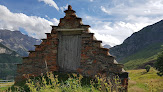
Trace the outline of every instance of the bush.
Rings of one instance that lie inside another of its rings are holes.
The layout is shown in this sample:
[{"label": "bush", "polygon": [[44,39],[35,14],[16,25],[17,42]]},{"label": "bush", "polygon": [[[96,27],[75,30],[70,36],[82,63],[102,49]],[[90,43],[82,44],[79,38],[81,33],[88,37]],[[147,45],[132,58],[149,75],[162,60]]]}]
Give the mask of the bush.
[{"label": "bush", "polygon": [[158,55],[158,56],[157,60],[155,64],[155,68],[160,72],[156,73],[160,76],[163,76],[163,44],[161,50],[161,51]]},{"label": "bush", "polygon": [[[26,81],[25,85],[27,86],[28,90],[29,91],[25,91],[25,88],[22,88],[20,85],[18,88],[18,86],[13,90],[12,91],[15,92],[112,92],[112,88],[117,92],[122,92],[123,88],[121,85],[121,84],[120,80],[118,76],[113,77],[113,80],[112,80],[114,83],[111,82],[111,79],[107,79],[105,76],[104,78],[100,76],[95,76],[95,79],[92,79],[88,82],[91,82],[87,85],[82,85],[82,82],[83,76],[79,74],[68,74],[68,79],[64,81],[59,81],[59,75],[53,75],[53,73],[51,72],[47,72],[47,73],[44,77],[43,75],[39,78],[30,79],[30,78]],[[12,90],[8,91],[6,92],[9,92]]]},{"label": "bush", "polygon": [[149,72],[151,67],[150,65],[146,65],[145,68],[147,72]]}]

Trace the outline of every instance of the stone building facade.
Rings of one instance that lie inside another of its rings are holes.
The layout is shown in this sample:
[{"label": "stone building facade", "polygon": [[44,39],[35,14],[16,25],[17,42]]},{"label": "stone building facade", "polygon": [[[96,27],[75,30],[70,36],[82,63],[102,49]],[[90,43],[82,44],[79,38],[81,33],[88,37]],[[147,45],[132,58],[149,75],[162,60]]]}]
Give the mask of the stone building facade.
[{"label": "stone building facade", "polygon": [[127,85],[128,75],[123,69],[123,65],[117,63],[114,57],[109,54],[109,49],[105,48],[104,49],[101,45],[102,41],[96,40],[95,36],[94,38],[94,33],[90,33],[89,30],[90,25],[85,25],[82,23],[82,19],[77,17],[74,10],[71,9],[73,8],[69,5],[67,10],[63,11],[65,12],[65,17],[60,19],[60,23],[56,26],[52,26],[52,28],[51,33],[46,33],[47,37],[47,39],[42,39],[42,43],[39,45],[35,45],[35,51],[28,51],[30,52],[28,57],[24,57],[23,59],[23,63],[17,65],[17,76],[15,79],[16,82],[22,80],[23,78],[23,74],[28,74],[31,76],[38,76],[42,73],[46,73],[48,69],[48,71],[68,72],[72,72],[79,73],[85,76],[93,76],[99,74],[97,73],[103,74],[107,76],[116,75],[118,74],[122,80],[123,81],[122,85]]}]

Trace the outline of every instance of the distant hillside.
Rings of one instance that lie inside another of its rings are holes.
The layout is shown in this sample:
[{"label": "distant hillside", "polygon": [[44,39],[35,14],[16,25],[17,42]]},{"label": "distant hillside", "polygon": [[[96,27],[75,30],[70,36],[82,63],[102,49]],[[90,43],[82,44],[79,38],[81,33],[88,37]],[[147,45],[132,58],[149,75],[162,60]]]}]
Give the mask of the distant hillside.
[{"label": "distant hillside", "polygon": [[125,68],[127,69],[140,68],[144,66],[149,63],[151,66],[157,57],[157,55],[156,55],[160,50],[161,45],[163,45],[163,20],[160,21],[152,25],[146,27],[139,31],[135,33],[134,33],[129,37],[120,45],[116,46],[112,48],[110,48],[110,53],[114,56],[116,57],[117,61],[121,63],[125,63]]},{"label": "distant hillside", "polygon": [[34,45],[37,45],[41,43],[41,41],[37,39],[33,38],[23,34],[19,31],[15,31],[5,30],[0,29],[0,42],[7,47],[12,50],[16,51],[19,55],[24,56],[28,56],[28,52],[26,51],[33,50],[34,50],[35,46],[34,48]]},{"label": "distant hillside", "polygon": [[22,61],[21,57],[14,51],[13,51],[6,47],[2,44],[0,42],[0,79],[13,79],[14,76],[16,72],[16,64],[23,62]]},{"label": "distant hillside", "polygon": [[105,48],[109,48],[107,49],[111,48],[111,46],[106,44],[107,45],[102,46]]}]

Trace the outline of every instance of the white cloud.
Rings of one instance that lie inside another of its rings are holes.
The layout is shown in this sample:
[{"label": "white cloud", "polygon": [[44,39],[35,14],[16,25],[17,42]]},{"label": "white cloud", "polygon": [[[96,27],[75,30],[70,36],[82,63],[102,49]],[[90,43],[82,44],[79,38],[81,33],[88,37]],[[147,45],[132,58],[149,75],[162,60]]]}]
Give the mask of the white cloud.
[{"label": "white cloud", "polygon": [[51,20],[49,21],[53,23],[53,25],[58,25],[59,24],[59,20],[55,18],[52,19],[50,18],[46,15],[44,16],[49,20]]},{"label": "white cloud", "polygon": [[50,6],[54,7],[55,8],[59,11],[59,8],[56,3],[52,0],[38,0],[39,2],[43,1],[44,3],[49,5]]},{"label": "white cloud", "polygon": [[103,42],[103,44],[108,44],[112,46],[118,45],[122,43],[124,40],[135,32],[139,31],[140,30],[144,27],[148,25],[150,25],[161,20],[163,17],[150,18],[146,17],[139,17],[135,16],[131,15],[133,16],[127,16],[127,18],[122,21],[107,22],[102,20],[97,19],[93,17],[93,18],[89,16],[85,16],[85,19],[87,19],[87,21],[91,21],[93,23],[90,25],[93,25],[91,29],[90,28],[91,32],[95,33],[95,37],[99,40],[102,40]]},{"label": "white cloud", "polygon": [[[107,4],[102,4],[101,8],[100,6],[101,11],[109,15],[108,16],[107,19],[105,14],[105,18],[99,18],[88,16],[85,15],[84,17],[87,21],[87,22],[91,24],[92,26],[91,30],[96,33],[96,38],[103,41],[105,43],[103,44],[108,44],[112,46],[120,44],[128,37],[135,32],[139,31],[140,30],[144,27],[148,25],[150,25],[159,21],[162,19],[163,19],[163,0],[114,0]],[[90,21],[92,22],[89,22]]]},{"label": "white cloud", "polygon": [[[129,36],[135,31],[138,31],[137,26],[138,26],[140,25],[127,23],[121,21],[120,22],[112,23],[109,22],[107,25],[107,22],[103,22],[99,23],[95,22],[98,24],[94,27],[90,29],[94,31],[90,31],[94,33],[95,33],[95,37],[99,40],[102,40],[104,44],[108,44],[112,46],[114,46],[122,43],[124,40],[125,39]],[[134,29],[135,28],[137,29]]]},{"label": "white cloud", "polygon": [[108,10],[107,10],[102,6],[101,6],[101,10],[106,13],[110,15],[112,13]]},{"label": "white cloud", "polygon": [[54,18],[52,20],[51,18],[51,22],[54,24],[52,25],[58,25],[59,24],[59,20],[55,18]]},{"label": "white cloud", "polygon": [[[96,16],[94,17],[85,15],[81,17],[84,19],[84,23],[88,24],[92,26],[91,31],[91,32],[95,33],[95,35],[98,40],[102,40],[104,44],[108,44],[112,46],[120,44],[128,37],[133,33],[138,31],[144,27],[159,21],[159,20],[163,19],[163,0],[112,0],[112,1],[108,3],[104,2],[98,3],[102,12],[106,13],[105,15],[101,13],[102,17]],[[49,25],[54,24],[56,25],[60,22],[55,18],[51,19],[47,16],[45,17],[49,19],[47,20],[39,17],[33,16],[28,16],[24,14],[20,13],[13,13],[8,10],[2,9],[0,9],[0,28],[3,28],[15,30],[19,28],[20,27],[24,28],[28,33],[29,35],[37,38],[41,38],[43,37],[45,32],[49,32],[51,28]],[[68,3],[67,5],[59,8],[57,9],[62,11],[66,9],[67,9]],[[41,1],[48,2],[50,1],[55,2],[52,0],[38,0]],[[96,0],[87,0],[87,2],[94,1]],[[99,13],[98,10],[95,12]],[[90,4],[94,4],[96,3],[92,3]],[[109,1],[105,0],[103,1],[105,1]],[[50,4],[48,3],[47,3],[45,4]]]},{"label": "white cloud", "polygon": [[67,6],[64,6],[60,7],[60,9],[62,12],[68,8],[68,4],[65,5]]},{"label": "white cloud", "polygon": [[40,38],[40,39],[45,37],[45,34],[43,33],[50,32],[51,30],[50,24],[51,25],[53,25],[53,23],[56,24],[58,23],[58,20],[54,18],[49,21],[43,18],[35,16],[28,16],[22,13],[13,13],[4,6],[2,5],[0,5],[0,29],[18,30],[20,29],[18,28],[22,28],[25,29],[27,31],[28,35],[36,38]]},{"label": "white cloud", "polygon": [[163,0],[148,0],[145,2],[141,2],[136,0],[131,2],[130,0],[126,1],[117,0],[116,4],[115,2],[116,5],[112,7],[102,6],[101,5],[101,10],[106,13],[110,15],[113,14],[122,15],[126,16],[127,15],[133,15],[146,16],[159,15],[163,15],[163,2],[162,4]]},{"label": "white cloud", "polygon": [[93,2],[95,0],[90,0],[90,2]]},{"label": "white cloud", "polygon": [[111,46],[115,46],[116,44],[120,44],[121,43],[117,38],[112,36],[113,35],[105,34],[101,34],[97,33],[100,31],[95,29],[90,28],[89,30],[93,33],[95,33],[95,35],[94,36],[98,39],[96,40],[101,40],[103,45],[108,44]]}]

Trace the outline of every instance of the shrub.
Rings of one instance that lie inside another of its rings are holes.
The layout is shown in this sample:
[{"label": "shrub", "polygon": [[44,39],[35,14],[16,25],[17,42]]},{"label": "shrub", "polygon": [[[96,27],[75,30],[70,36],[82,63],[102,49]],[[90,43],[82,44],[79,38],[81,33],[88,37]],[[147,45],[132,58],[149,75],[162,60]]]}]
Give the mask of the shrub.
[{"label": "shrub", "polygon": [[[16,86],[17,87],[13,90],[11,91],[15,92],[112,92],[114,89],[117,92],[122,92],[123,88],[120,81],[121,81],[118,76],[113,77],[113,79],[107,78],[108,77],[97,76],[96,74],[95,78],[91,79],[89,84],[85,85],[82,85],[82,82],[83,76],[79,74],[67,74],[68,76],[67,80],[63,81],[62,79],[60,82],[59,77],[61,76],[57,75],[53,75],[53,73],[51,72],[47,72],[47,74],[43,76],[31,79],[31,78],[28,79],[25,84],[27,86],[28,90],[28,91],[24,90],[26,89],[19,86],[20,87]],[[10,91],[6,91],[9,92],[11,92]]]},{"label": "shrub", "polygon": [[161,50],[161,51],[158,55],[158,56],[157,60],[155,64],[155,68],[160,72],[156,73],[160,76],[163,76],[163,44]]},{"label": "shrub", "polygon": [[145,68],[147,72],[149,72],[151,67],[150,65],[146,65]]}]

